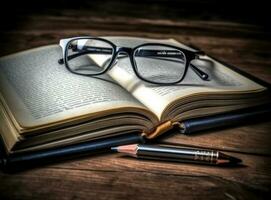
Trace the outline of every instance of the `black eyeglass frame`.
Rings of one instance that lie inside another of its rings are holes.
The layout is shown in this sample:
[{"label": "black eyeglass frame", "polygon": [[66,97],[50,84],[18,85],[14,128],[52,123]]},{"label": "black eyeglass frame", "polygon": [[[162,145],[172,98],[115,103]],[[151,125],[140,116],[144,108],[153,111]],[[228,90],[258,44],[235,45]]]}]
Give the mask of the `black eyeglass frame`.
[{"label": "black eyeglass frame", "polygon": [[[204,55],[204,51],[199,51],[197,50],[193,51],[176,46],[167,44],[155,43],[144,43],[133,48],[125,47],[119,47],[110,41],[103,38],[87,36],[82,36],[80,37],[76,37],[64,39],[60,40],[59,44],[62,48],[63,58],[58,60],[59,64],[65,64],[66,68],[72,73],[85,76],[97,76],[101,75],[105,73],[112,68],[115,61],[120,53],[126,53],[129,57],[132,67],[137,77],[144,81],[154,84],[165,85],[171,85],[179,83],[184,79],[188,69],[190,65],[192,69],[202,80],[207,81],[210,76],[191,63],[191,61],[195,59],[199,59],[199,56]],[[179,80],[172,82],[167,83],[163,82],[157,82],[146,79],[140,75],[138,71],[135,59],[135,54],[136,50],[145,46],[162,46],[176,49],[180,51],[184,54],[186,60],[184,72],[183,73]],[[102,71],[96,74],[84,74],[78,73],[72,70],[69,66],[68,57],[68,53],[69,47],[72,42],[76,40],[80,40],[81,39],[93,39],[101,41],[110,44],[113,49],[112,53],[112,57],[110,62],[106,68]]]}]

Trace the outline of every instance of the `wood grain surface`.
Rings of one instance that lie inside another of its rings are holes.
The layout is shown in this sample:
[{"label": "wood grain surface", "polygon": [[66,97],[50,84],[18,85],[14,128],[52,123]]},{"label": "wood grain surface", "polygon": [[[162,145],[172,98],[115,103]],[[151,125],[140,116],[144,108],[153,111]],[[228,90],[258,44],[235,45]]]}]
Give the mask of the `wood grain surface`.
[{"label": "wood grain surface", "polygon": [[[271,180],[270,170],[271,166],[271,142],[271,122],[268,118],[266,122],[246,124],[238,127],[203,132],[192,136],[188,136],[172,133],[162,138],[159,142],[180,145],[211,148],[217,149],[242,159],[243,165],[231,168],[221,168],[209,166],[142,160],[124,157],[118,154],[104,154],[52,164],[11,174],[0,172],[0,199],[155,199],[266,199],[270,196]],[[131,15],[125,8],[131,9],[132,5],[128,4],[121,9],[113,12],[109,8],[107,0],[107,12],[99,12],[100,7],[94,10],[74,9],[67,8],[63,10],[53,9],[40,12],[20,12],[5,25],[0,28],[1,56],[27,49],[44,45],[58,43],[60,38],[82,35],[101,36],[109,35],[146,37],[151,38],[173,38],[181,42],[198,47],[214,57],[233,65],[266,81],[271,83],[271,46],[270,33],[265,26],[240,21],[220,18],[207,19],[199,17],[180,17],[164,15],[152,17],[133,11]]]}]

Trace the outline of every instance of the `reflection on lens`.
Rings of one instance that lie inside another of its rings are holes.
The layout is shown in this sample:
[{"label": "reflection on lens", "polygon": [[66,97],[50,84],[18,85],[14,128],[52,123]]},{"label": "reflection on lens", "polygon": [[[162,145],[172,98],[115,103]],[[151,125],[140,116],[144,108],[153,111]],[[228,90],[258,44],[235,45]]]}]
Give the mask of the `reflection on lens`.
[{"label": "reflection on lens", "polygon": [[108,43],[107,42],[96,39],[77,39],[72,41],[68,44],[67,57],[67,63],[70,70],[76,73],[87,75],[93,75],[98,74],[104,71],[109,65],[112,59],[113,55],[113,47]]},{"label": "reflection on lens", "polygon": [[160,45],[147,45],[149,46],[144,46],[137,49],[134,54],[134,61],[139,75],[146,80],[156,83],[173,83],[179,81],[183,77],[185,70],[186,63],[186,59],[184,53],[177,49]]}]

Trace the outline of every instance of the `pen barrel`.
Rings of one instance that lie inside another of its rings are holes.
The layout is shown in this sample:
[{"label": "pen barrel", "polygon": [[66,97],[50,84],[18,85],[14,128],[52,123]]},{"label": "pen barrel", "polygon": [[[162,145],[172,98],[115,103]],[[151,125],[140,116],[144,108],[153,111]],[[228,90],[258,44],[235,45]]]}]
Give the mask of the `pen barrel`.
[{"label": "pen barrel", "polygon": [[159,147],[150,146],[146,145],[142,146],[139,145],[137,151],[137,156],[143,158],[161,160],[175,161],[182,162],[187,162],[211,164],[216,164],[219,156],[219,152],[210,150],[198,149],[177,148],[167,147],[163,147],[159,146]]}]

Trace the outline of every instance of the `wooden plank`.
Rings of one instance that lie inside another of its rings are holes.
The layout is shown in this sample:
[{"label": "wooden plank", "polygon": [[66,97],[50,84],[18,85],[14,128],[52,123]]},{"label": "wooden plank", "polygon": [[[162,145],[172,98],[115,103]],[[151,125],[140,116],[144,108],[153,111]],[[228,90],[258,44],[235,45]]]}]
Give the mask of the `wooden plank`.
[{"label": "wooden plank", "polygon": [[73,198],[84,199],[125,199],[129,198],[138,199],[160,199],[164,198],[177,199],[181,196],[186,199],[204,199],[208,198],[213,199],[262,199],[269,193],[270,183],[268,176],[270,172],[270,158],[242,154],[231,154],[243,158],[245,166],[234,168],[220,168],[207,166],[188,164],[179,164],[167,162],[163,162],[142,160],[136,160],[132,158],[121,157],[120,155],[106,155],[66,162],[65,163],[52,165],[46,168],[39,168],[11,175],[0,173],[0,192],[2,199],[40,199],[46,197],[46,199],[69,199]]},{"label": "wooden plank", "polygon": [[246,125],[233,128],[221,128],[202,132],[189,135],[189,136],[181,134],[176,131],[167,135],[163,136],[159,141],[162,143],[176,145],[186,145],[198,147],[212,148],[220,150],[224,150],[236,152],[241,152],[246,153],[267,155],[271,155],[271,148],[270,146],[271,136],[270,134],[271,126],[270,120],[266,122]]},{"label": "wooden plank", "polygon": [[231,155],[238,157],[243,160],[243,165],[236,167],[231,168],[229,167],[220,167],[182,163],[168,162],[154,161],[139,159],[132,158],[124,156],[120,154],[110,155],[111,154],[91,157],[85,159],[81,159],[77,161],[71,161],[49,166],[55,168],[67,169],[94,170],[117,171],[121,173],[127,171],[139,171],[143,173],[154,173],[168,175],[172,174],[173,175],[197,175],[195,176],[208,175],[218,177],[223,177],[225,180],[234,181],[239,184],[246,184],[256,188],[260,185],[263,189],[267,190],[269,185],[271,181],[268,177],[269,170],[268,167],[271,163],[270,159],[268,159],[268,156],[263,156],[244,154],[238,153],[226,152]]}]

